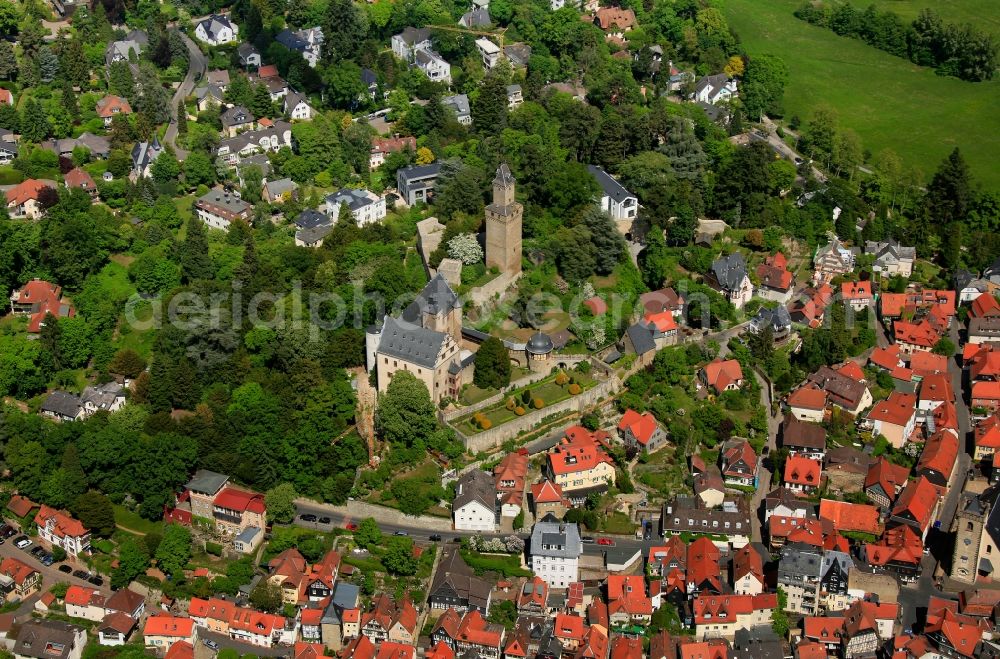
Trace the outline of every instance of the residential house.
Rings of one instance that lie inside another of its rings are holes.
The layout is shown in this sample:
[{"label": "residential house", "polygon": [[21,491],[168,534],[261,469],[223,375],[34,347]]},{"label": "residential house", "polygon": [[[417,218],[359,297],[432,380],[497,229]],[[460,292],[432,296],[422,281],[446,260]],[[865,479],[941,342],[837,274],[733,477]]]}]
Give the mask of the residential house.
[{"label": "residential house", "polygon": [[787,268],[787,259],[780,251],[768,257],[756,268],[756,273],[759,284],[756,288],[756,293],[761,298],[777,302],[782,305],[786,304],[791,300],[794,284],[794,276]]},{"label": "residential house", "polygon": [[163,151],[163,148],[159,141],[155,133],[151,142],[140,142],[134,145],[131,152],[132,166],[130,177],[133,181],[139,178],[150,178],[152,165]]},{"label": "residential house", "polygon": [[334,221],[339,217],[341,206],[346,205],[360,227],[377,222],[385,218],[387,213],[385,197],[376,194],[367,190],[348,188],[343,188],[325,197],[324,204],[324,210]]},{"label": "residential house", "polygon": [[977,422],[974,431],[974,459],[977,463],[982,462],[988,462],[992,464],[994,457],[1000,450],[1000,414],[995,413]]},{"label": "residential house", "polygon": [[956,270],[953,278],[954,288],[957,294],[959,304],[966,304],[972,301],[982,293],[990,290],[990,282],[986,279],[979,277],[977,273],[973,273],[966,269],[960,268]]},{"label": "residential house", "polygon": [[766,495],[764,499],[765,509],[765,522],[773,516],[786,517],[802,519],[815,517],[813,505],[802,499],[795,492],[784,487],[779,486]]},{"label": "residential house", "polygon": [[726,484],[745,487],[756,487],[757,480],[758,456],[747,440],[734,437],[723,446],[720,456],[720,464],[721,472]]},{"label": "residential house", "polygon": [[0,560],[0,594],[3,602],[11,602],[15,600],[25,601],[40,589],[42,582],[42,576],[38,570],[15,557],[6,557]]},{"label": "residential house", "polygon": [[925,634],[937,651],[939,656],[960,659],[984,656],[983,650],[987,632],[991,632],[992,627],[987,621],[956,613],[946,606],[939,612],[932,613],[928,610]]},{"label": "residential house", "polygon": [[64,183],[67,189],[79,189],[84,191],[90,196],[92,200],[97,198],[98,192],[94,181],[88,172],[79,167],[75,167],[64,175]]},{"label": "residential house", "polygon": [[492,593],[491,584],[475,575],[455,548],[446,552],[434,576],[428,595],[428,604],[433,609],[449,609],[461,613],[474,610],[485,615],[489,615]]},{"label": "residential house", "polygon": [[401,152],[405,150],[416,151],[416,140],[413,136],[401,137],[395,136],[390,138],[373,137],[370,154],[369,165],[369,169],[376,169],[384,163],[387,155],[394,152]]},{"label": "residential house", "polygon": [[905,293],[884,293],[880,295],[879,306],[883,320],[887,322],[906,321],[914,324],[926,319],[937,331],[944,332],[950,326],[956,312],[956,291],[929,289],[912,285]]},{"label": "residential house", "polygon": [[304,95],[298,92],[290,91],[283,96],[283,111],[291,120],[310,121],[315,115],[315,111],[309,103]]},{"label": "residential house", "polygon": [[487,623],[482,614],[477,609],[465,613],[458,627],[454,639],[456,656],[475,656],[484,659],[500,659],[502,651],[505,629],[503,625]]},{"label": "residential house", "polygon": [[955,435],[949,432],[937,431],[925,443],[920,458],[915,467],[915,476],[925,478],[932,484],[941,488],[947,489],[958,465],[959,441]]},{"label": "residential house", "polygon": [[631,447],[645,453],[653,453],[664,445],[667,440],[667,434],[650,412],[639,413],[628,408],[618,425],[619,436],[627,447]]},{"label": "residential house", "polygon": [[237,40],[238,31],[238,26],[231,22],[227,16],[213,14],[199,22],[195,28],[194,34],[197,39],[212,46],[216,46],[231,43]]},{"label": "residential house", "polygon": [[551,515],[558,519],[562,519],[568,509],[572,507],[570,500],[563,494],[561,486],[546,479],[531,486],[531,495],[534,515],[539,518]]},{"label": "residential house", "polygon": [[[347,640],[359,638],[361,614],[359,607],[360,599],[360,589],[357,585],[349,583],[344,580],[338,580],[335,584],[333,594],[323,612],[320,622],[320,635],[326,648],[337,651],[341,649]],[[367,640],[363,635],[360,638]]]},{"label": "residential house", "polygon": [[82,554],[90,554],[91,532],[80,522],[72,517],[67,512],[57,510],[43,504],[36,515],[35,519],[39,538],[52,547],[61,547],[69,557],[76,557]]},{"label": "residential house", "polygon": [[800,455],[791,455],[785,460],[783,482],[784,487],[797,492],[808,494],[816,491],[820,486],[822,470],[822,463],[818,460]]},{"label": "residential house", "polygon": [[977,318],[1000,317],[1000,303],[994,295],[990,293],[982,293],[972,301],[969,307],[969,318]]},{"label": "residential house", "polygon": [[113,612],[104,616],[101,620],[97,628],[98,634],[98,644],[104,646],[118,646],[125,645],[129,636],[138,624],[138,620],[120,612]]},{"label": "residential house", "polygon": [[[267,127],[243,132],[234,137],[222,139],[216,148],[216,155],[226,166],[237,167],[245,160],[251,160],[253,156],[268,152],[278,152],[282,147],[292,147],[291,124],[280,120]],[[263,174],[268,173],[262,169]]]},{"label": "residential house", "polygon": [[531,55],[531,47],[523,43],[504,44],[504,55],[514,69],[522,68],[526,67]]},{"label": "residential house", "polygon": [[833,297],[833,290],[828,283],[821,283],[815,287],[805,288],[789,307],[789,313],[793,322],[799,323],[814,329],[820,327],[824,322],[826,310]]},{"label": "residential house", "polygon": [[807,383],[790,393],[785,400],[790,415],[799,421],[804,422],[822,423],[825,419],[827,406],[827,393],[813,382]]},{"label": "residential house", "polygon": [[535,523],[531,535],[528,554],[532,571],[553,588],[566,588],[571,583],[579,580],[579,559],[583,552],[581,539],[577,525],[564,523],[550,514]]},{"label": "residential house", "polygon": [[1000,317],[987,317],[983,318],[973,318],[969,320],[968,331],[968,343],[979,344],[987,342],[1000,342]]},{"label": "residential house", "polygon": [[865,309],[870,309],[874,308],[874,297],[870,281],[849,281],[841,283],[841,297],[847,306],[855,312]]},{"label": "residential house", "polygon": [[477,8],[475,7],[461,16],[458,23],[461,27],[468,28],[487,28],[491,26],[492,22],[487,8]]},{"label": "residential house", "polygon": [[907,483],[909,475],[909,468],[891,463],[884,456],[880,456],[870,467],[865,478],[864,490],[870,500],[878,506],[886,510],[891,509],[899,495]]},{"label": "residential house", "polygon": [[896,241],[891,239],[885,242],[867,241],[864,248],[864,254],[874,256],[873,271],[888,276],[900,276],[906,278],[911,276],[916,254],[915,247],[903,247]]},{"label": "residential house", "polygon": [[443,107],[453,112],[458,123],[465,126],[470,126],[472,122],[471,108],[468,96],[464,94],[455,95],[442,97],[440,102]]},{"label": "residential house", "polygon": [[104,54],[106,71],[109,76],[112,64],[123,61],[129,62],[133,72],[138,72],[138,58],[148,46],[148,36],[143,30],[132,30],[121,40],[114,41],[107,46]]},{"label": "residential house", "polygon": [[678,322],[683,316],[685,300],[671,288],[665,288],[639,295],[639,303],[646,314],[657,314],[669,311]]},{"label": "residential house", "polygon": [[777,597],[774,593],[757,595],[700,595],[693,600],[693,614],[696,637],[707,640],[719,638],[733,641],[737,630],[748,629],[762,625],[769,625],[772,612],[777,606]]},{"label": "residential house", "polygon": [[87,631],[79,626],[56,620],[30,620],[22,625],[11,650],[15,659],[81,659],[87,640]]},{"label": "residential house", "polygon": [[502,50],[492,41],[484,37],[481,37],[475,40],[475,45],[480,55],[483,66],[488,71],[492,70],[502,58]]},{"label": "residential house", "polygon": [[904,354],[912,354],[922,351],[926,352],[931,351],[943,336],[941,331],[929,320],[925,318],[917,323],[899,320],[893,323],[892,327],[894,340]]},{"label": "residential house", "polygon": [[778,570],[778,585],[784,590],[787,599],[786,610],[805,615],[812,615],[818,610],[823,562],[823,550],[819,548],[799,543],[790,543],[782,547]]},{"label": "residential house", "polygon": [[824,498],[820,500],[819,513],[819,519],[828,520],[838,532],[851,532],[868,534],[876,537],[880,535],[882,530],[879,523],[879,509],[874,505],[852,503]]},{"label": "residential house", "polygon": [[737,81],[725,74],[717,74],[704,76],[695,83],[694,91],[691,96],[691,100],[701,103],[712,105],[727,103],[737,96]]},{"label": "residential house", "polygon": [[199,469],[185,487],[185,492],[189,500],[192,515],[207,520],[213,519],[213,503],[217,495],[221,492],[228,482],[228,476],[204,469]]},{"label": "residential house", "polygon": [[741,252],[735,252],[726,256],[720,257],[713,262],[711,272],[707,277],[708,284],[721,293],[739,310],[752,298],[754,288],[747,273],[747,264]]},{"label": "residential house", "polygon": [[196,640],[197,632],[192,618],[169,615],[151,615],[146,620],[143,632],[144,646],[162,650],[169,650],[174,643],[181,641],[192,643]]},{"label": "residential house", "polygon": [[63,599],[66,610],[68,616],[98,622],[102,620],[106,614],[105,608],[106,600],[105,596],[101,594],[99,590],[74,584],[69,586]]},{"label": "residential house", "polygon": [[485,472],[479,469],[474,469],[465,473],[460,477],[456,486],[456,492],[453,504],[453,521],[456,529],[473,531],[494,532],[497,526],[497,517],[496,513],[497,493],[493,478]]},{"label": "residential house", "polygon": [[452,81],[450,64],[434,51],[428,48],[416,50],[414,58],[413,65],[420,69],[431,81],[450,85]]},{"label": "residential house", "polygon": [[731,563],[733,591],[739,595],[758,595],[764,592],[766,587],[764,568],[765,559],[769,561],[771,556],[763,556],[759,550],[749,543],[733,553],[733,557]]},{"label": "residential house", "polygon": [[598,201],[602,211],[606,212],[616,224],[623,235],[630,236],[632,231],[632,225],[637,217],[639,204],[636,196],[625,188],[602,168],[595,165],[588,165],[588,170],[597,183],[601,190],[600,197]]},{"label": "residential house", "polygon": [[394,35],[391,39],[391,45],[394,55],[398,58],[408,62],[412,62],[417,51],[426,49],[430,49],[432,45],[431,41],[429,28],[419,28],[407,27],[400,34]]},{"label": "residential house", "polygon": [[42,416],[61,421],[74,421],[82,419],[84,417],[82,405],[79,397],[73,394],[66,392],[57,390],[49,394],[40,406],[39,411]]},{"label": "residential house", "polygon": [[921,561],[924,557],[923,550],[924,546],[919,532],[909,525],[900,525],[886,530],[879,542],[864,545],[863,558],[868,565],[895,574],[902,582],[913,582],[919,576]]},{"label": "residential house", "polygon": [[249,43],[241,43],[237,49],[237,53],[240,63],[244,68],[255,67],[260,67],[262,63],[261,54],[255,46]]},{"label": "residential house", "polygon": [[826,430],[819,425],[802,421],[792,414],[786,414],[781,426],[781,446],[789,451],[789,455],[800,455],[821,461],[826,457]]},{"label": "residential house", "polygon": [[609,575],[606,584],[609,622],[613,628],[630,630],[637,626],[644,627],[650,623],[652,613],[659,604],[658,595],[655,603],[648,593],[645,578],[641,575]]},{"label": "residential house", "polygon": [[407,205],[412,206],[418,203],[428,203],[432,196],[441,167],[439,162],[426,165],[416,165],[400,168],[397,172],[397,189],[401,198]]},{"label": "residential house", "polygon": [[526,450],[520,450],[507,454],[493,470],[493,476],[496,494],[500,504],[501,517],[515,517],[522,512],[522,507],[524,502],[525,480],[529,465],[529,458]]},{"label": "residential house", "polygon": [[919,477],[906,485],[894,504],[887,524],[887,528],[903,525],[908,525],[924,540],[938,512],[941,498],[939,488],[923,477]]},{"label": "residential house", "polygon": [[253,206],[239,197],[220,187],[217,187],[197,199],[194,205],[197,217],[208,226],[216,229],[227,230],[232,222],[237,221],[249,222]]},{"label": "residential house", "polygon": [[741,367],[737,360],[725,360],[717,359],[707,364],[698,374],[703,384],[713,390],[718,394],[739,389],[743,383],[743,375]]},{"label": "residential house", "polygon": [[114,95],[108,95],[97,101],[96,110],[98,117],[102,119],[105,127],[107,128],[111,126],[114,117],[119,115],[126,116],[132,113],[131,107],[127,100],[121,97]]},{"label": "residential house", "polygon": [[524,100],[521,85],[517,84],[510,84],[506,88],[508,103],[508,110],[513,110],[523,104]]},{"label": "residential house", "polygon": [[385,641],[413,645],[417,639],[417,628],[418,616],[416,610],[407,598],[398,603],[385,594],[381,594],[373,600],[371,609],[362,616],[361,625],[361,634],[377,645]]},{"label": "residential house", "polygon": [[296,31],[284,29],[275,36],[275,41],[283,45],[290,50],[300,53],[310,66],[314,69],[321,55],[324,36],[321,27],[314,27]]},{"label": "residential house", "polygon": [[266,526],[265,514],[266,510],[263,495],[258,493],[239,490],[233,487],[226,487],[215,496],[212,505],[212,516],[215,521],[215,527],[218,532],[230,536],[237,536],[247,529],[252,528],[263,530]]},{"label": "residential house", "polygon": [[223,132],[228,137],[234,137],[239,133],[248,130],[252,130],[255,125],[255,117],[245,106],[235,105],[225,110],[220,116]]},{"label": "residential house", "polygon": [[582,502],[590,492],[606,490],[608,486],[615,484],[615,469],[613,460],[601,443],[601,436],[591,432],[581,426],[572,426],[566,429],[566,435],[547,455],[546,476],[561,487],[564,494],[572,500],[576,499]]},{"label": "residential house", "polygon": [[883,435],[895,449],[902,448],[914,432],[916,421],[916,408],[917,396],[913,394],[893,391],[886,400],[879,401],[866,416],[866,421],[870,425],[873,436]]},{"label": "residential house", "polygon": [[518,595],[516,605],[517,610],[520,615],[548,615],[550,611],[549,602],[550,589],[548,584],[537,575],[525,581]]},{"label": "residential house", "polygon": [[855,417],[874,402],[871,393],[864,381],[852,376],[849,371],[843,369],[837,370],[824,366],[808,376],[808,381],[818,386],[826,393],[828,405],[835,405]]},{"label": "residential house", "polygon": [[62,287],[40,279],[32,279],[20,289],[12,291],[9,299],[12,314],[25,314],[29,316],[27,332],[33,334],[38,334],[45,318],[49,313],[58,318],[71,317],[76,315],[75,309],[70,301],[62,295]]},{"label": "residential house", "polygon": [[854,270],[854,253],[840,242],[835,236],[830,243],[817,249],[813,259],[814,269],[813,281],[817,285],[830,282],[834,277],[847,274]]},{"label": "residential house", "polygon": [[756,335],[770,328],[773,341],[779,341],[786,338],[791,333],[792,323],[790,315],[786,307],[782,306],[770,308],[762,306],[758,310],[757,314],[751,319],[747,329],[750,334]]},{"label": "residential house", "polygon": [[8,214],[11,218],[24,218],[36,220],[41,218],[45,210],[45,195],[54,193],[56,185],[48,180],[27,179],[13,186],[6,191],[6,198]]},{"label": "residential house", "polygon": [[1000,382],[996,381],[981,381],[972,383],[970,398],[970,405],[974,414],[980,414],[984,410],[988,415],[1000,411]]},{"label": "residential house", "polygon": [[265,181],[262,188],[263,198],[269,203],[283,203],[297,199],[298,184],[293,181],[289,178],[283,178],[270,181]]},{"label": "residential house", "polygon": [[665,537],[684,533],[699,534],[722,534],[729,540],[723,544],[730,544],[737,549],[747,544],[751,534],[750,514],[744,501],[740,499],[724,501],[721,508],[708,508],[699,499],[692,497],[679,496],[665,502],[661,516],[661,534]]},{"label": "residential house", "polygon": [[113,381],[97,385],[86,386],[80,397],[80,403],[82,408],[83,416],[87,418],[101,410],[110,413],[118,411],[125,405],[125,387]]},{"label": "residential house", "polygon": [[145,611],[145,598],[141,595],[128,588],[123,588],[114,592],[107,600],[105,604],[105,614],[122,613],[136,620],[140,619],[143,615]]}]

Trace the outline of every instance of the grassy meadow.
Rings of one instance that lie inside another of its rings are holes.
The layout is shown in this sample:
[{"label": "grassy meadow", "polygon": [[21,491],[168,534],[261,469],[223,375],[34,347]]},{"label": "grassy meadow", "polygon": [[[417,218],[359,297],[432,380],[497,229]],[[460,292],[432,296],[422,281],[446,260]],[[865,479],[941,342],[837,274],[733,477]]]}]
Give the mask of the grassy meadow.
[{"label": "grassy meadow", "polygon": [[[1000,78],[981,84],[937,76],[934,72],[883,52],[860,41],[838,35],[795,18],[793,13],[802,0],[722,0],[720,6],[750,54],[771,54],[783,58],[791,74],[785,95],[786,118],[796,115],[805,120],[816,105],[826,103],[837,111],[841,127],[855,130],[871,153],[890,147],[910,166],[916,167],[928,178],[953,147],[959,146],[978,180],[989,188],[1000,189],[1000,113]],[[976,24],[1000,32],[997,13],[991,7],[995,0],[957,0],[932,3],[948,21],[976,18]],[[876,0],[876,6],[893,6],[901,16],[915,16],[923,3],[913,0]],[[856,0],[861,7],[868,3]]]}]

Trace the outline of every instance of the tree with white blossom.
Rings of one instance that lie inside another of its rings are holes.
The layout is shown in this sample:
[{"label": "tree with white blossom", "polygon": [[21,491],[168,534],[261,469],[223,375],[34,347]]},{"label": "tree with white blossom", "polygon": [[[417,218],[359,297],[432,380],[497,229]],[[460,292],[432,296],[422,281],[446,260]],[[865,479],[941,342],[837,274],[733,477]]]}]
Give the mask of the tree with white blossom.
[{"label": "tree with white blossom", "polygon": [[482,248],[475,236],[471,232],[454,236],[447,244],[447,251],[450,258],[459,260],[465,265],[473,265],[482,261],[484,256]]}]

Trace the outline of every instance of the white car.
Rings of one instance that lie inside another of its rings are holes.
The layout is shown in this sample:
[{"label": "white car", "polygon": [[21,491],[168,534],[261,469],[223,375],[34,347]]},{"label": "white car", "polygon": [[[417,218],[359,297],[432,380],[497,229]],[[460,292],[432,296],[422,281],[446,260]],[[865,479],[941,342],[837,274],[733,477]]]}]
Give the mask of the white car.
[{"label": "white car", "polygon": [[22,540],[21,540],[16,543],[16,547],[19,549],[24,549],[32,544],[32,542],[28,539],[24,539]]}]

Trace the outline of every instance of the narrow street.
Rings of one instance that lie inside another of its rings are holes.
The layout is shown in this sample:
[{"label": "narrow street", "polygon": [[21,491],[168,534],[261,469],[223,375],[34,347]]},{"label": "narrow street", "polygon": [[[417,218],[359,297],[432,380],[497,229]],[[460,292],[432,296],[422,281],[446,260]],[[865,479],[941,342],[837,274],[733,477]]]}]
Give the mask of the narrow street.
[{"label": "narrow street", "polygon": [[176,90],[171,101],[171,119],[164,136],[164,143],[172,146],[179,160],[183,161],[188,152],[176,146],[176,138],[178,133],[177,114],[177,108],[178,102],[193,93],[196,82],[204,77],[207,67],[207,59],[196,44],[183,32],[178,31],[189,52],[189,65],[187,74]]}]

